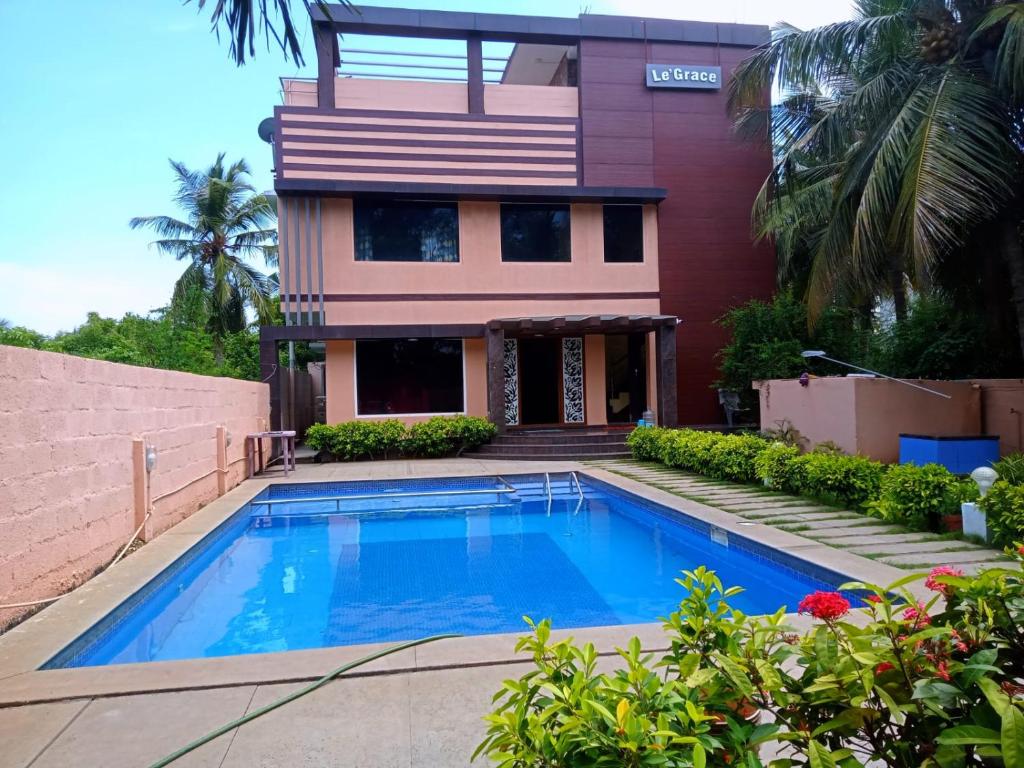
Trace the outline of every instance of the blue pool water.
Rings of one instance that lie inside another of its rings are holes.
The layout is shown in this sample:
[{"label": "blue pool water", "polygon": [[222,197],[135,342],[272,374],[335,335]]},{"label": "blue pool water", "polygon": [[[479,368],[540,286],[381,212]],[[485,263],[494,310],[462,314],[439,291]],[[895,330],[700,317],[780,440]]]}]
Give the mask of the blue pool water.
[{"label": "blue pool water", "polygon": [[[732,603],[748,613],[772,612],[785,603],[791,610],[811,590],[833,588],[843,577],[824,571],[811,573],[770,550],[734,535],[727,545],[713,540],[708,525],[583,477],[584,500],[567,476],[554,478],[551,504],[542,477],[524,477],[271,486],[141,591],[52,660],[46,667],[85,666],[256,653],[405,640],[440,633],[484,634],[525,630],[522,616],[550,617],[557,628],[653,622],[673,611],[683,594],[674,580],[680,572],[703,564],[716,569],[725,584],[746,588]],[[327,496],[326,502],[301,500]]]}]

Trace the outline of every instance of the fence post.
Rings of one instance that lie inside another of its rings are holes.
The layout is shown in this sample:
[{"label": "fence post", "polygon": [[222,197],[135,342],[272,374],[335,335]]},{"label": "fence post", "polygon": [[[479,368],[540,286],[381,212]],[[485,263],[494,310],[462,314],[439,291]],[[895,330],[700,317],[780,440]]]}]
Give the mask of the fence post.
[{"label": "fence post", "polygon": [[218,496],[222,496],[226,493],[228,480],[227,475],[228,464],[227,457],[227,428],[221,424],[216,427],[216,455]]},{"label": "fence post", "polygon": [[143,526],[148,511],[149,493],[149,477],[146,469],[145,448],[145,441],[141,438],[132,438],[133,494],[134,528],[143,527],[138,537],[144,541],[149,541],[150,525]]}]

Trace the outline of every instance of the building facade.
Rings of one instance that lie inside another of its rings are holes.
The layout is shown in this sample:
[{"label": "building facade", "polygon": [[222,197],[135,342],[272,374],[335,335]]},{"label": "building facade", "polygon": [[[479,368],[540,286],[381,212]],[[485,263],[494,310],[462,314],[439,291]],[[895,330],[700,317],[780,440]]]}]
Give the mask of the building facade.
[{"label": "building facade", "polygon": [[[442,412],[487,416],[503,427],[570,427],[635,423],[649,409],[661,424],[722,422],[715,392],[716,354],[727,338],[715,321],[731,306],[772,293],[775,267],[773,252],[751,243],[748,212],[771,163],[767,150],[733,136],[725,105],[729,72],[769,35],[764,27],[582,15],[576,19],[332,6],[329,17],[316,7],[311,11],[319,73],[315,80],[283,80],[284,101],[270,124],[279,212],[280,282],[286,325],[261,329],[263,375],[272,381],[274,425],[288,425],[288,378],[277,369],[279,344],[300,340],[323,341],[326,349],[326,413],[328,422],[394,417],[413,422]],[[347,42],[365,34],[394,40],[430,38],[458,47],[452,55],[339,47],[339,34]]]}]

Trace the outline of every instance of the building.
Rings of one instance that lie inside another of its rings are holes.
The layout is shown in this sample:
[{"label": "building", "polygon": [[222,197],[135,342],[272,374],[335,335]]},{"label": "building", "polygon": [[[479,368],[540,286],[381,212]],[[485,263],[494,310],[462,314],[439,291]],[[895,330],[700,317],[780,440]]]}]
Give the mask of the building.
[{"label": "building", "polygon": [[[271,125],[279,214],[283,327],[264,327],[260,339],[264,378],[273,379],[273,410],[280,425],[288,390],[276,366],[279,344],[300,339],[326,343],[326,420],[392,417],[413,421],[438,413],[480,414],[508,427],[627,424],[653,409],[660,424],[710,424],[724,421],[715,392],[716,354],[727,338],[715,321],[731,306],[772,293],[775,265],[772,250],[751,244],[749,219],[752,202],[771,165],[768,149],[734,137],[725,104],[730,71],[769,35],[765,27],[589,15],[557,18],[362,7],[356,13],[339,5],[311,11],[319,75],[315,80],[283,79],[284,106],[276,107]],[[363,35],[387,37],[371,49],[351,43]],[[445,41],[441,54],[422,47],[422,37]]]}]

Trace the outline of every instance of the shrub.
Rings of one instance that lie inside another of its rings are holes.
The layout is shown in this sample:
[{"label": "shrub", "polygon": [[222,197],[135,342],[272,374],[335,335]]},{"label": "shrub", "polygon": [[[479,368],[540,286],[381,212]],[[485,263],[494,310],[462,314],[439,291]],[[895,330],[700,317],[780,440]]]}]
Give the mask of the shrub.
[{"label": "shrub", "polygon": [[885,468],[881,463],[862,457],[823,453],[809,453],[792,460],[797,464],[795,471],[799,484],[795,491],[830,502],[854,508],[860,508],[877,497]]},{"label": "shrub", "polygon": [[663,461],[668,465],[696,473],[707,474],[712,461],[711,454],[714,445],[723,437],[717,433],[684,429],[682,430],[673,430],[663,443]]},{"label": "shrub", "polygon": [[628,436],[626,442],[632,453],[633,457],[639,461],[660,461],[662,457],[663,441],[672,431],[661,427],[651,426],[641,426],[632,430]]},{"label": "shrub", "polygon": [[1015,485],[1003,480],[998,480],[989,490],[979,503],[986,515],[988,529],[995,544],[1002,546],[1010,546],[1024,538],[1024,485]]},{"label": "shrub", "polygon": [[315,424],[306,431],[305,443],[316,450],[328,452],[338,459],[348,461],[361,459],[394,458],[404,453],[419,456],[440,457],[478,446],[492,438],[496,432],[495,426],[485,419],[460,415],[434,417],[409,429],[400,421],[392,419],[378,421],[356,420],[333,425]]},{"label": "shrub", "polygon": [[769,442],[760,437],[752,435],[724,435],[711,446],[708,474],[712,477],[744,483],[754,482],[757,478],[755,466],[756,458],[770,446]]},{"label": "shrub", "polygon": [[1024,453],[1018,453],[1005,456],[993,464],[993,467],[998,474],[1000,479],[1014,485],[1024,485]]},{"label": "shrub", "polygon": [[[784,608],[771,616],[752,618],[730,608],[727,600],[741,590],[724,588],[714,573],[701,567],[678,580],[687,592],[678,609],[663,624],[670,650],[644,653],[637,637],[618,650],[620,669],[597,672],[598,656],[593,644],[575,645],[571,638],[552,642],[550,621],[529,622],[533,631],[515,646],[529,654],[535,667],[518,680],[507,680],[495,696],[487,736],[477,750],[507,768],[546,766],[746,766],[761,767],[761,745],[778,754],[772,766],[883,766],[887,768],[1020,765],[1024,741],[1024,698],[1020,694],[1024,663],[1019,626],[1024,625],[1024,582],[1020,569],[995,569],[967,578],[950,568],[934,570],[924,582],[935,596],[925,605],[905,585],[924,576],[908,577],[886,587],[860,583],[844,585],[868,596],[863,608],[852,609],[846,595],[822,591],[806,597],[798,607],[817,623],[801,635],[785,624]],[[858,620],[845,619],[854,610]]]},{"label": "shrub", "polygon": [[910,464],[891,466],[882,479],[878,499],[869,504],[869,511],[882,519],[904,525],[914,530],[940,530],[939,521],[942,516],[957,514],[963,493],[961,481],[944,467],[935,463],[922,466]]},{"label": "shrub", "polygon": [[768,487],[777,490],[797,492],[802,485],[802,465],[794,461],[801,455],[798,447],[778,442],[769,445],[754,461],[756,476]]},{"label": "shrub", "polygon": [[476,447],[492,438],[496,432],[494,425],[484,419],[476,417],[458,416],[453,417],[437,416],[420,423],[414,424],[408,431],[405,441],[405,449],[407,453],[417,456],[431,458],[441,457]]}]

